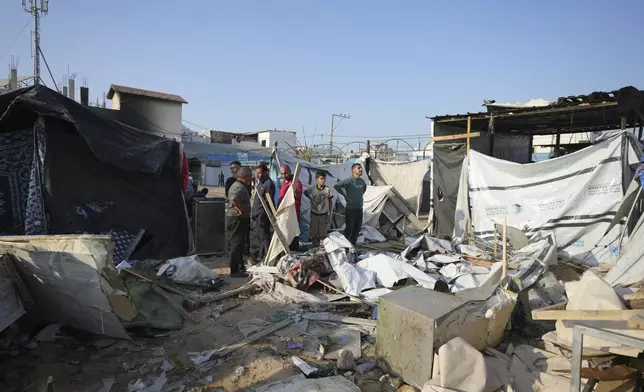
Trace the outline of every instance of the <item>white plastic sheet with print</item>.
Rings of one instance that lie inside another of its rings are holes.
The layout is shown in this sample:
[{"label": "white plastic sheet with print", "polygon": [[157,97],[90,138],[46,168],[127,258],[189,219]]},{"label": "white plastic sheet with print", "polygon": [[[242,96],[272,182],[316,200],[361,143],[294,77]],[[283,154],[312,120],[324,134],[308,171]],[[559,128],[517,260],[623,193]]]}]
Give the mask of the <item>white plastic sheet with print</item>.
[{"label": "white plastic sheet with print", "polygon": [[[507,216],[509,225],[525,231],[528,236],[539,231],[554,231],[558,248],[574,255],[589,251],[600,240],[611,221],[622,195],[622,160],[622,136],[617,135],[577,152],[558,158],[531,164],[518,164],[489,157],[472,150],[468,165],[463,166],[464,170],[468,169],[469,196],[472,213],[472,223],[476,234],[485,238],[491,237],[496,223],[500,223]],[[460,191],[458,205],[463,205],[464,194]],[[633,152],[629,144],[629,155]]]}]

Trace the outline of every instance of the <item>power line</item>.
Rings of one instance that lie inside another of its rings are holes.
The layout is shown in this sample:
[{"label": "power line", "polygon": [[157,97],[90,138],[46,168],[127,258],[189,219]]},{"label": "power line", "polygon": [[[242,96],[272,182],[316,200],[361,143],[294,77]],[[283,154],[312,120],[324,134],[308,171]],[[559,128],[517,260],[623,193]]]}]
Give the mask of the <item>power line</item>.
[{"label": "power line", "polygon": [[1,57],[0,55],[0,61],[3,61],[5,57],[9,52],[12,48],[13,46],[22,35],[32,20],[34,18],[32,17],[31,16],[20,32],[15,38],[5,51],[3,53]]},{"label": "power line", "polygon": [[203,129],[203,130],[210,129],[209,127],[205,127],[192,122],[184,119],[181,121],[189,124]]}]

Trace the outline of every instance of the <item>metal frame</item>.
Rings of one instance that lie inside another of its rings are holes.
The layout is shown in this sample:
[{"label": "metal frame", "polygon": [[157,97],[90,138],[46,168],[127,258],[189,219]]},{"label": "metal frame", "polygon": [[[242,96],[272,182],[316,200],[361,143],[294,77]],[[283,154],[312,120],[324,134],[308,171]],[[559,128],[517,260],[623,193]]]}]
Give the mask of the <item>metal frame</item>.
[{"label": "metal frame", "polygon": [[583,336],[586,335],[611,341],[627,346],[639,349],[644,351],[644,340],[635,338],[598,328],[594,328],[586,325],[575,325],[573,328],[572,355],[571,362],[571,381],[570,392],[579,392],[581,387],[581,369],[583,340]]}]

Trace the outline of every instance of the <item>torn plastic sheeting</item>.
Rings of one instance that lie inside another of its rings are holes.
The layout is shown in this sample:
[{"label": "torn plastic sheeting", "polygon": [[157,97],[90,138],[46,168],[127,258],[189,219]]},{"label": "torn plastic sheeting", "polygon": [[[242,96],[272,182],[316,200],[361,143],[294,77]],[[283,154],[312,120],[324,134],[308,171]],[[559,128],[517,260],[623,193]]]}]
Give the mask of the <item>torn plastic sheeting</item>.
[{"label": "torn plastic sheeting", "polygon": [[372,271],[367,270],[358,265],[354,265],[347,262],[347,257],[344,250],[338,250],[329,254],[328,253],[329,260],[342,285],[344,292],[353,296],[357,296],[364,290],[376,287],[376,274]]},{"label": "torn plastic sheeting", "polygon": [[359,295],[363,298],[373,301],[377,301],[380,296],[390,293],[393,290],[391,290],[387,288],[375,288],[377,289],[366,290],[368,291],[364,291]]},{"label": "torn plastic sheeting", "polygon": [[358,262],[358,266],[375,273],[379,284],[385,287],[389,288],[393,287],[395,283],[403,279],[410,278],[414,279],[417,283],[426,288],[433,289],[436,279],[427,275],[415,267],[402,261],[390,257],[385,255],[377,255],[375,256]]},{"label": "torn plastic sheeting", "polygon": [[48,235],[38,236],[3,237],[0,240],[0,254],[7,253],[15,256],[15,267],[23,278],[35,303],[33,313],[39,316],[39,321],[47,323],[60,323],[90,332],[119,338],[130,339],[111,307],[106,294],[114,292],[113,288],[105,277],[113,278],[114,285],[120,283],[111,257],[112,239],[108,236],[80,235]]},{"label": "torn plastic sheeting", "polygon": [[429,256],[429,260],[435,263],[442,264],[454,263],[458,262],[462,262],[464,261],[461,257],[457,256],[450,255],[444,254],[436,254],[430,257]]},{"label": "torn plastic sheeting", "polygon": [[[0,278],[0,332],[11,325],[22,316],[25,312],[22,301],[16,291],[13,281],[9,279]],[[11,261],[7,259],[7,263]]]},{"label": "torn plastic sheeting", "polygon": [[[407,259],[415,257],[415,252],[413,251],[428,251],[438,253],[452,253],[453,251],[451,243],[448,241],[435,238],[427,235],[424,235],[419,237],[401,253],[401,258]],[[409,256],[413,254],[414,256]]]},{"label": "torn plastic sheeting", "polygon": [[192,255],[168,260],[159,268],[157,276],[161,276],[165,274],[172,280],[179,282],[194,282],[198,283],[207,280],[217,279],[218,275],[213,271],[201,263],[198,255]]},{"label": "torn plastic sheeting", "polygon": [[376,229],[370,226],[362,226],[359,236],[357,240],[358,243],[363,243],[366,241],[383,242],[387,239]]},{"label": "torn plastic sheeting", "polygon": [[355,253],[355,249],[351,243],[341,234],[337,232],[330,232],[327,238],[324,239],[323,244],[325,250],[329,253],[333,252],[339,249],[348,249],[351,253]]},{"label": "torn plastic sheeting", "polygon": [[275,277],[272,274],[256,274],[254,280],[263,291],[272,298],[281,302],[305,303],[310,304],[324,304],[326,302],[313,295],[276,281]]}]

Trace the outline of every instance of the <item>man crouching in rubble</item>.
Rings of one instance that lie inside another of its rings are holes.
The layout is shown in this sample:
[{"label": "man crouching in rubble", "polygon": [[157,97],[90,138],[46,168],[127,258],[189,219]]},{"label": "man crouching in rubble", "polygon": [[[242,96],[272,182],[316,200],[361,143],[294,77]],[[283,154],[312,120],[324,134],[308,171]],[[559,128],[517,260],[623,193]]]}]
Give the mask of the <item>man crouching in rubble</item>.
[{"label": "man crouching in rubble", "polygon": [[352,165],[352,177],[348,178],[337,183],[334,187],[338,192],[344,196],[346,200],[345,227],[344,236],[355,246],[362,225],[363,215],[363,196],[366,191],[367,186],[365,182],[361,177],[363,171],[361,164],[357,163]]},{"label": "man crouching in rubble", "polygon": [[228,193],[227,224],[227,228],[229,236],[230,260],[230,272],[232,277],[247,277],[243,260],[244,252],[244,248],[248,239],[248,234],[250,223],[250,214],[251,206],[248,188],[252,180],[252,175],[250,169],[246,167],[240,167],[236,174],[236,180],[231,186]]},{"label": "man crouching in rubble", "polygon": [[327,237],[328,226],[332,211],[332,195],[330,189],[325,185],[326,179],[326,173],[319,170],[316,174],[316,184],[308,188],[304,191],[304,195],[311,200],[311,210],[309,231],[313,246],[318,247],[321,241]]}]

